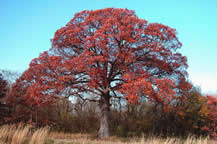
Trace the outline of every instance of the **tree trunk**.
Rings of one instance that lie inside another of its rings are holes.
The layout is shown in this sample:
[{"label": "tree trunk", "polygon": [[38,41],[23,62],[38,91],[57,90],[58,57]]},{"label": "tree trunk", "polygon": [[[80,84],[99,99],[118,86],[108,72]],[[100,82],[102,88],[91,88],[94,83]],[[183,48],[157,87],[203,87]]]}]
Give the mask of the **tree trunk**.
[{"label": "tree trunk", "polygon": [[110,136],[109,127],[109,115],[110,111],[109,98],[107,99],[105,98],[100,104],[100,112],[101,110],[100,119],[100,128],[98,132],[98,137],[101,138],[105,138]]}]

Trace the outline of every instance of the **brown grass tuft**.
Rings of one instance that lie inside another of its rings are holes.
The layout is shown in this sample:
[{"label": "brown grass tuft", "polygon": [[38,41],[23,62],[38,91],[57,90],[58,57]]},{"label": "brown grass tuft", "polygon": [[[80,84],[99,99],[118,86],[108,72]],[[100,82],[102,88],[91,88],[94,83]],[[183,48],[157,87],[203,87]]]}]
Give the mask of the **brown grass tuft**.
[{"label": "brown grass tuft", "polygon": [[21,123],[16,129],[14,133],[13,134],[11,144],[23,144],[27,137],[29,133],[29,126],[25,126],[25,128]]},{"label": "brown grass tuft", "polygon": [[0,144],[20,144],[24,143],[25,139],[26,141],[27,136],[29,133],[29,126],[24,127],[22,124],[17,125],[19,126],[11,125],[5,125],[0,128]]},{"label": "brown grass tuft", "polygon": [[30,140],[29,144],[44,144],[45,140],[48,135],[49,130],[48,127],[43,127],[45,128],[41,128],[35,131],[32,136]]},{"label": "brown grass tuft", "polygon": [[17,125],[19,126],[13,125],[5,125],[0,127],[0,144],[35,144],[44,144],[45,142],[45,140],[48,134],[49,129],[47,127],[43,128],[41,128],[37,130],[33,133],[31,133],[30,128],[30,126],[25,126],[22,124]]}]

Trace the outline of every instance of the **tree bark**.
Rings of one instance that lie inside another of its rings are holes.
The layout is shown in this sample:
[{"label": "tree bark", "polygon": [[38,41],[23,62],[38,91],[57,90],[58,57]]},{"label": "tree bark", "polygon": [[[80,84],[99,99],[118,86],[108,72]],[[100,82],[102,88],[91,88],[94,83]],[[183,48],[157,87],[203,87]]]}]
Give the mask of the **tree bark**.
[{"label": "tree bark", "polygon": [[100,128],[98,132],[98,137],[101,138],[106,138],[110,136],[109,127],[109,117],[110,109],[109,98],[103,98],[103,99],[99,106],[100,106],[100,112],[101,110],[100,119]]}]

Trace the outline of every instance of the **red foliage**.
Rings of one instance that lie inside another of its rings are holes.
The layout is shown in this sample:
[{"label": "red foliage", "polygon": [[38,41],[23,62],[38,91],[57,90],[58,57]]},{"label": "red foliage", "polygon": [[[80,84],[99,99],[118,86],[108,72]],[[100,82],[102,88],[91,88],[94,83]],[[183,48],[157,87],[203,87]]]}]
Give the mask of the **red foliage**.
[{"label": "red foliage", "polygon": [[23,96],[27,104],[38,106],[51,102],[52,98],[58,96],[77,96],[83,99],[90,100],[87,95],[94,95],[92,101],[96,101],[100,103],[105,103],[105,99],[109,102],[109,98],[125,97],[129,102],[134,103],[142,97],[154,103],[159,103],[165,105],[169,104],[178,97],[181,91],[189,87],[185,79],[187,74],[186,70],[187,66],[187,59],[175,50],[180,48],[181,44],[176,36],[176,30],[164,25],[157,23],[148,23],[146,20],[140,19],[135,15],[135,12],[127,9],[121,9],[107,8],[102,10],[88,11],[86,10],[76,14],[72,20],[64,27],[56,31],[54,38],[52,40],[52,49],[43,53],[37,58],[32,60],[30,67],[23,75],[20,79],[28,88]]},{"label": "red foliage", "polygon": [[208,115],[207,118],[208,120],[207,125],[204,129],[204,127],[200,130],[207,131],[208,131],[210,136],[215,137],[217,138],[217,98],[214,96],[212,96],[208,95],[207,98]]}]

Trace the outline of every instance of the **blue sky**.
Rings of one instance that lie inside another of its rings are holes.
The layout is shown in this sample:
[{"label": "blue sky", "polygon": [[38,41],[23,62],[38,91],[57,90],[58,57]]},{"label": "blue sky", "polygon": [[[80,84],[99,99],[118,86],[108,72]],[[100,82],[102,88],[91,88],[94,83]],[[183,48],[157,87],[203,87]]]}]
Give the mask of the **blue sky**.
[{"label": "blue sky", "polygon": [[148,22],[156,22],[164,24],[176,29],[178,33],[178,36],[183,45],[182,49],[180,51],[183,55],[187,56],[189,66],[188,70],[190,78],[194,84],[201,86],[202,92],[209,93],[217,93],[217,0],[152,0],[154,1],[146,0],[0,0],[1,3],[0,8],[0,69],[5,69],[22,72],[27,69],[29,64],[32,59],[38,57],[41,52],[48,50],[51,46],[50,39],[52,39],[56,30],[63,26],[72,19],[75,13],[84,10],[92,10],[110,7],[121,8],[127,8],[135,11],[138,17],[144,19],[148,20]]}]

